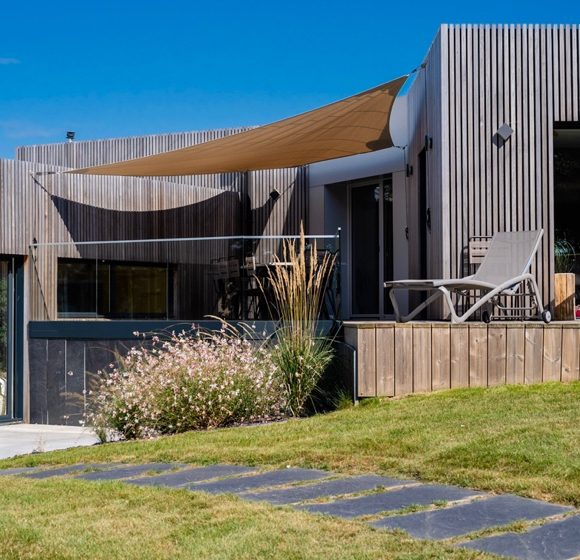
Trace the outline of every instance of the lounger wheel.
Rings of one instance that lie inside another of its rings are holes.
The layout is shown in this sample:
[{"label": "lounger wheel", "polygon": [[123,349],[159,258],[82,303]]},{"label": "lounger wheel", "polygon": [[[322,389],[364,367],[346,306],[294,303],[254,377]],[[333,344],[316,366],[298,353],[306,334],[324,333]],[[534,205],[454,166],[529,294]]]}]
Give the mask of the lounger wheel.
[{"label": "lounger wheel", "polygon": [[551,322],[552,318],[551,312],[549,310],[545,310],[541,313],[541,317],[545,324],[546,323],[547,324]]},{"label": "lounger wheel", "polygon": [[482,310],[481,318],[484,323],[489,324],[491,321],[491,315],[489,311],[488,310],[484,310],[483,312]]}]

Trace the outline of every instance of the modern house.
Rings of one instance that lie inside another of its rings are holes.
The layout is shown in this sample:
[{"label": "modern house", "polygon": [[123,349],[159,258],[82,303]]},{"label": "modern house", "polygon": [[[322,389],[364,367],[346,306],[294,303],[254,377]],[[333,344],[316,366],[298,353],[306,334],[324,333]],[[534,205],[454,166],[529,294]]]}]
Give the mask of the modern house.
[{"label": "modern house", "polygon": [[[573,210],[580,186],[580,29],[579,25],[441,26],[425,58],[404,84],[402,79],[298,118],[299,135],[281,121],[276,128],[237,129],[58,144],[18,148],[15,161],[0,161],[0,245],[2,282],[0,372],[0,418],[55,423],[79,421],[89,376],[112,360],[112,353],[135,341],[131,333],[197,320],[210,313],[228,312],[227,289],[233,261],[240,270],[249,254],[260,260],[277,250],[281,236],[296,234],[303,221],[309,234],[331,244],[340,228],[341,319],[347,321],[346,338],[357,350],[358,395],[386,395],[456,386],[580,378],[580,331],[573,322],[548,325],[498,322],[489,326],[476,322],[456,328],[437,321],[446,316],[443,307],[430,309],[429,321],[396,327],[382,282],[400,278],[455,278],[470,271],[469,241],[501,231],[545,230],[533,267],[546,306],[553,306],[555,295],[555,241],[563,237],[576,249],[580,244],[580,226]],[[322,124],[339,113],[353,149],[337,146],[337,131],[307,135],[313,114]],[[350,117],[362,103],[370,103],[367,115],[377,115],[376,139],[356,136],[372,126]],[[283,158],[272,151],[279,141],[285,142]],[[280,169],[279,161],[294,163]]]}]

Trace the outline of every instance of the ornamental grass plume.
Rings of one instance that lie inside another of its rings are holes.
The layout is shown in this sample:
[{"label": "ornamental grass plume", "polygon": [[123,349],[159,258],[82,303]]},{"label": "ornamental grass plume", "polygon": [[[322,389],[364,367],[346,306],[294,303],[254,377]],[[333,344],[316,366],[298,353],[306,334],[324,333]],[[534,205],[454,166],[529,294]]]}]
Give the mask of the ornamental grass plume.
[{"label": "ornamental grass plume", "polygon": [[260,284],[265,296],[271,291],[274,301],[275,308],[280,319],[280,326],[277,331],[277,343],[272,352],[272,359],[278,367],[282,385],[285,389],[285,397],[288,415],[297,416],[303,415],[307,404],[318,384],[333,355],[331,340],[326,337],[317,336],[317,322],[320,315],[325,293],[331,278],[336,256],[326,252],[319,258],[315,241],[307,247],[303,226],[301,223],[299,240],[284,240],[281,257],[275,256],[274,265],[268,268],[267,285]]}]

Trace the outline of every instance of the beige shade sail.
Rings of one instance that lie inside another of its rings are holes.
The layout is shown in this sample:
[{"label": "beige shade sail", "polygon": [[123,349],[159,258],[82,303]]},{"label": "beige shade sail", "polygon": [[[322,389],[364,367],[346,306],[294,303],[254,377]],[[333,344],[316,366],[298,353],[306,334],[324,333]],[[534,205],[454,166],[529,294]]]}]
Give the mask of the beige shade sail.
[{"label": "beige shade sail", "polygon": [[389,130],[389,119],[395,97],[406,80],[405,76],[350,97],[308,112],[247,131],[193,146],[146,157],[70,171],[70,173],[128,176],[178,176],[295,167],[311,163],[384,149],[393,145]]}]

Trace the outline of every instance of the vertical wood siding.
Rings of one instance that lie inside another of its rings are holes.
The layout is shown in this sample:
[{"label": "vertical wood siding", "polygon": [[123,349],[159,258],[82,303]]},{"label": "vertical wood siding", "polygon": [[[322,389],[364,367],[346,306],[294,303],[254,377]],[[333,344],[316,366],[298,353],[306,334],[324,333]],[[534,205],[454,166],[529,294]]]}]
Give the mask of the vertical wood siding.
[{"label": "vertical wood siding", "polygon": [[[178,149],[206,142],[248,130],[253,127],[236,128],[164,134],[97,140],[66,142],[53,144],[19,147],[16,154],[17,159],[27,161],[60,166],[70,168],[81,168],[138,158]],[[242,189],[244,177],[242,173],[226,173],[222,174],[203,175],[162,178],[170,182],[239,191]]]},{"label": "vertical wood siding", "polygon": [[[35,240],[40,244],[57,242],[104,241],[191,237],[235,236],[243,234],[242,193],[204,187],[194,187],[161,180],[116,177],[37,174],[63,170],[58,167],[11,160],[0,160],[0,254],[29,255],[29,247]],[[181,318],[195,319],[215,310],[207,302],[216,296],[211,274],[211,263],[216,259],[229,256],[231,252],[227,242],[154,243],[133,245],[63,246],[36,249],[29,269],[30,317],[38,319],[56,319],[57,261],[59,257],[179,264],[177,284],[180,288],[176,296],[179,304],[178,315],[188,310]],[[263,173],[252,179],[251,194],[256,203],[247,202],[253,206],[248,235],[296,233],[305,205],[305,170],[277,170]],[[277,202],[270,199],[269,194],[275,187],[281,194]],[[275,242],[271,247],[257,247],[255,252],[278,249]]]},{"label": "vertical wood siding", "polygon": [[[62,169],[24,162],[0,160],[0,253],[28,255],[30,246],[35,240],[39,243],[98,241],[240,235],[242,218],[240,194],[219,189],[201,188],[150,179],[63,175],[36,175],[37,171],[47,172]],[[178,286],[183,288],[176,296],[182,310],[202,309],[203,300],[214,292],[209,272],[212,260],[229,255],[226,242],[200,242],[196,243],[155,243],[124,245],[68,245],[51,248],[40,247],[32,251],[28,281],[31,318],[56,319],[57,261],[59,257],[180,264]]]},{"label": "vertical wood siding", "polygon": [[[553,272],[554,219],[553,214],[553,130],[556,122],[578,122],[580,109],[580,71],[579,58],[580,30],[578,25],[534,25],[476,26],[443,26],[428,56],[425,72],[436,71],[434,60],[441,56],[440,83],[428,82],[426,104],[434,109],[440,107],[440,115],[427,125],[427,133],[434,137],[433,159],[441,159],[441,168],[429,168],[430,201],[433,217],[439,224],[432,230],[431,237],[438,236],[437,247],[431,245],[431,258],[441,265],[430,265],[431,274],[441,273],[442,278],[465,275],[464,256],[469,238],[505,230],[544,229],[544,239],[532,268],[540,283],[545,302],[552,302],[554,297]],[[495,133],[504,121],[514,129],[513,136],[503,144]],[[410,158],[417,157],[424,132],[419,127],[409,154]]]},{"label": "vertical wood siding", "polygon": [[[285,233],[297,233],[301,221],[306,221],[307,205],[306,187],[306,168],[290,168],[246,173],[227,173],[155,178],[167,185],[174,183],[241,193],[244,201],[252,211],[257,220],[245,225],[245,233],[277,235]],[[84,167],[115,162],[164,152],[206,142],[248,130],[253,127],[244,127],[194,132],[188,132],[99,140],[66,142],[62,143],[22,147],[17,149],[17,159],[30,162],[73,168]],[[282,195],[276,203],[267,205],[269,193],[276,188]],[[104,180],[115,180],[113,177]],[[148,208],[142,204],[142,209]]]},{"label": "vertical wood siding", "polygon": [[10,160],[0,160],[0,253],[26,255],[30,244],[36,239],[39,243],[141,239],[222,235],[236,235],[240,233],[240,197],[238,193],[209,188],[171,183],[162,180],[80,175],[36,175],[39,171],[43,173],[62,170],[57,167]]}]

